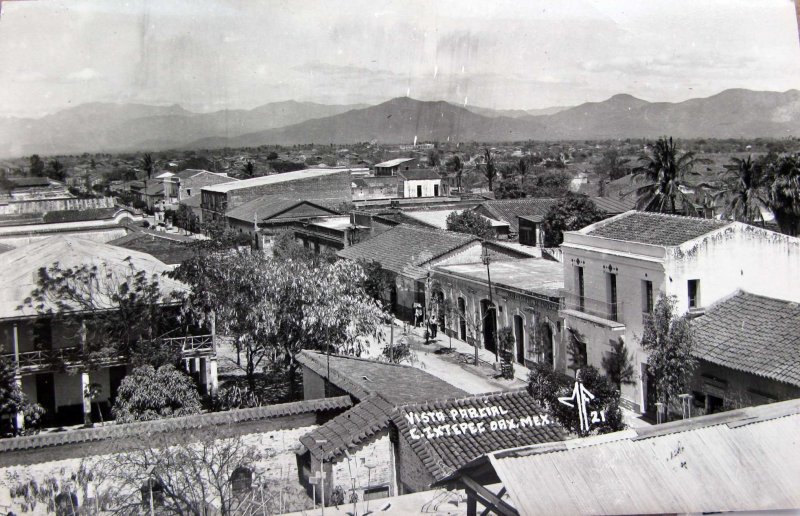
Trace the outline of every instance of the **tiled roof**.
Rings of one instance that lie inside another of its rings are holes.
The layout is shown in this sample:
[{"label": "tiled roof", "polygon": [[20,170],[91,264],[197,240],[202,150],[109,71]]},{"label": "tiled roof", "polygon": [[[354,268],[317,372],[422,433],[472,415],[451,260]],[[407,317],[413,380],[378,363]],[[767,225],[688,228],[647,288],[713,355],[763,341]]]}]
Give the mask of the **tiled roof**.
[{"label": "tiled roof", "polygon": [[309,216],[338,214],[338,212],[329,208],[317,201],[306,199],[289,198],[284,196],[268,195],[250,201],[227,212],[226,217],[233,219],[252,223],[255,216],[260,221],[277,218],[283,213],[287,212],[300,205],[306,205],[312,208],[315,213]]},{"label": "tiled roof", "polygon": [[370,239],[355,245],[343,249],[338,252],[339,256],[347,259],[354,260],[364,259],[377,261],[383,268],[399,274],[404,274],[420,278],[424,273],[420,266],[469,243],[479,239],[475,236],[441,230],[410,226],[401,224]]},{"label": "tiled roof", "polygon": [[195,255],[195,251],[184,241],[177,240],[173,238],[162,236],[153,232],[135,231],[123,237],[107,242],[108,244],[149,254],[166,264],[179,264]]},{"label": "tiled roof", "polygon": [[27,187],[32,187],[49,186],[52,182],[46,177],[14,177],[12,178],[8,178],[8,181],[14,184],[14,187],[22,188]]},{"label": "tiled roof", "polygon": [[416,169],[400,170],[398,171],[398,175],[403,177],[407,180],[440,180],[441,178],[440,174],[433,169],[429,169],[415,168]]},{"label": "tiled roof", "polygon": [[[422,400],[463,396],[464,391],[422,370],[409,366],[348,356],[330,355],[331,383],[362,401],[373,395],[379,395],[389,403],[396,405]],[[304,350],[297,357],[298,362],[312,370],[323,378],[327,378],[327,354]]]},{"label": "tiled roof", "polygon": [[559,199],[539,198],[526,198],[522,199],[517,199],[497,200],[487,201],[475,208],[476,211],[483,212],[489,217],[507,222],[510,227],[512,232],[518,232],[518,217],[523,216],[536,222],[541,222],[551,207],[557,203]]},{"label": "tiled roof", "polygon": [[76,210],[64,210],[50,211],[44,214],[43,219],[43,223],[61,223],[110,219],[114,217],[120,209],[112,207],[113,208],[99,208]]},{"label": "tiled roof", "polygon": [[750,294],[741,290],[709,307],[704,315],[693,320],[695,336],[695,357],[726,367],[800,387],[800,307],[797,303]]},{"label": "tiled roof", "polygon": [[394,405],[377,395],[371,395],[349,410],[339,415],[300,438],[300,441],[313,456],[322,460],[328,460],[342,454],[353,446],[357,446],[369,438],[387,428],[389,420],[394,409]]},{"label": "tiled roof", "polygon": [[693,239],[722,228],[732,223],[727,221],[635,211],[630,211],[616,217],[589,226],[580,232],[588,235],[618,240],[663,246],[676,246]]},{"label": "tiled roof", "polygon": [[607,214],[612,215],[620,214],[635,209],[635,199],[621,198],[616,199],[608,197],[591,197],[591,200],[599,210]]},{"label": "tiled roof", "polygon": [[[567,434],[552,418],[543,412],[534,398],[525,390],[517,390],[401,406],[391,418],[402,438],[406,440],[433,477],[438,480],[449,475],[462,466],[484,454],[508,448],[565,440]],[[408,418],[428,412],[439,413],[443,418],[430,423],[418,421],[411,425]],[[452,427],[463,423],[483,423],[481,431],[466,430],[456,434]],[[431,437],[426,431],[441,430]],[[508,428],[507,421],[512,421],[516,428]],[[503,421],[503,428],[491,424]],[[454,418],[450,410],[458,411]]]},{"label": "tiled roof", "polygon": [[[101,441],[109,441],[109,452],[118,447],[123,440],[162,433],[173,433],[177,435],[187,431],[225,425],[233,427],[247,423],[274,418],[323,411],[336,411],[352,407],[352,402],[349,396],[336,397],[280,404],[254,408],[234,410],[127,424],[116,424],[88,429],[81,429],[67,432],[49,433],[9,439],[0,439],[0,455],[5,459],[5,455],[10,452]],[[6,460],[0,460],[0,464],[7,465]]]}]

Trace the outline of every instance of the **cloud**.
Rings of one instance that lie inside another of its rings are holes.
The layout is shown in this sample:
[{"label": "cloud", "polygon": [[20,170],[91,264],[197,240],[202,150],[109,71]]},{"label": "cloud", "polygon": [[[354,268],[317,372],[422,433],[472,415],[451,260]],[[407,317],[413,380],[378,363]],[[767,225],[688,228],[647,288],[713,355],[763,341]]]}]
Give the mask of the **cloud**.
[{"label": "cloud", "polygon": [[103,75],[97,71],[91,68],[83,68],[81,70],[67,74],[65,78],[69,81],[87,81],[97,79],[103,77]]}]

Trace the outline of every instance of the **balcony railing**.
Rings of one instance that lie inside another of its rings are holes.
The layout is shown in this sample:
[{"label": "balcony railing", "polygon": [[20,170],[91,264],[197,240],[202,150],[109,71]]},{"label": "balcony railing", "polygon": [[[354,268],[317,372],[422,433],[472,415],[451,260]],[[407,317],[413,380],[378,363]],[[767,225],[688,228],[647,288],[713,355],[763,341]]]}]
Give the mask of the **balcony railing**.
[{"label": "balcony railing", "polygon": [[[40,350],[19,352],[19,371],[25,373],[47,370],[57,364],[69,365],[78,364],[84,359],[80,347],[74,346],[47,350]],[[212,335],[201,335],[199,336],[191,336],[167,338],[162,339],[163,343],[169,345],[180,345],[184,359],[211,356],[216,352]],[[121,356],[103,359],[109,365],[125,362],[125,357]],[[1,355],[10,362],[14,363],[15,357],[12,352]]]},{"label": "balcony railing", "polygon": [[579,311],[599,318],[624,324],[623,315],[623,302],[611,303],[579,295],[576,293],[562,292],[561,309]]}]

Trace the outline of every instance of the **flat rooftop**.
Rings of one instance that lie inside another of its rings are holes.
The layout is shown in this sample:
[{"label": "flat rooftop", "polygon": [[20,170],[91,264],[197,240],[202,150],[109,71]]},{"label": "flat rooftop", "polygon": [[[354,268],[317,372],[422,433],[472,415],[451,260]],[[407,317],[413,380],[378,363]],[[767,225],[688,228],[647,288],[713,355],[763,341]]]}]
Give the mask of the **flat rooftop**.
[{"label": "flat rooftop", "polygon": [[[549,297],[558,297],[560,290],[564,288],[563,264],[548,260],[532,258],[507,261],[500,261],[489,263],[492,284],[504,286]],[[439,266],[436,270],[474,280],[484,283],[488,282],[486,265],[480,262],[476,263]]]},{"label": "flat rooftop", "polygon": [[[419,221],[440,229],[447,229],[446,220],[451,213],[460,213],[465,210],[427,210],[425,211],[408,211],[404,212],[405,215]],[[483,216],[482,217],[489,221],[492,227],[509,227],[508,223]]]},{"label": "flat rooftop", "polygon": [[374,167],[380,168],[391,167],[397,166],[403,163],[414,160],[416,158],[398,158],[375,164]]},{"label": "flat rooftop", "polygon": [[342,168],[326,168],[324,169],[307,169],[258,177],[239,181],[233,181],[229,183],[224,183],[203,187],[202,190],[206,191],[224,193],[235,190],[299,180],[312,178],[323,177],[362,169]]}]

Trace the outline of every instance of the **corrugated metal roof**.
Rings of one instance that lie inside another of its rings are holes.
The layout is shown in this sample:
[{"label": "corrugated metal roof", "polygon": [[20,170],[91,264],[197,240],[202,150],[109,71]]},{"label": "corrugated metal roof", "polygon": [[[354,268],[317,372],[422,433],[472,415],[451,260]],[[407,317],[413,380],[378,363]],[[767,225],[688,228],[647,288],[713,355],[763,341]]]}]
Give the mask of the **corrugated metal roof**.
[{"label": "corrugated metal roof", "polygon": [[385,168],[397,166],[408,161],[412,161],[416,158],[398,158],[375,164],[374,167],[381,168]]},{"label": "corrugated metal roof", "polygon": [[493,453],[463,468],[463,473],[479,464],[489,462],[506,489],[511,503],[522,514],[636,514],[722,512],[740,510],[774,510],[800,507],[800,399],[659,425],[641,431],[633,430],[569,441],[563,447],[533,446]]},{"label": "corrugated metal roof", "polygon": [[202,187],[203,191],[226,193],[233,190],[250,188],[265,185],[304,179],[320,177],[342,173],[349,174],[351,169],[332,168],[328,169],[307,169],[252,178],[244,180],[228,182]]}]

